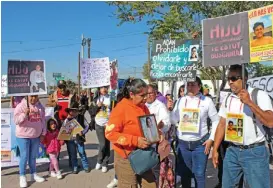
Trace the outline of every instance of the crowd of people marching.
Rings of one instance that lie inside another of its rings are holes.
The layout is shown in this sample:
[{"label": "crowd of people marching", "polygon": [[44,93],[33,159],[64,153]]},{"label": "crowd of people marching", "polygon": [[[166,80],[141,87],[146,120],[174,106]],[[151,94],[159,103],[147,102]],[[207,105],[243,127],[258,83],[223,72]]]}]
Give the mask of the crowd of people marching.
[{"label": "crowd of people marching", "polygon": [[[89,162],[86,155],[85,148],[86,135],[89,130],[95,130],[99,143],[97,163],[95,169],[107,173],[110,154],[110,143],[114,151],[115,179],[107,186],[123,188],[136,187],[140,186],[144,188],[173,188],[177,182],[181,182],[182,188],[190,188],[194,182],[195,188],[205,188],[206,180],[206,169],[209,155],[213,146],[212,158],[214,167],[218,167],[219,184],[215,187],[222,187],[227,188],[240,187],[244,184],[254,188],[270,188],[269,153],[265,145],[265,133],[264,126],[269,128],[273,127],[273,109],[271,101],[267,93],[259,90],[257,94],[257,103],[253,102],[252,88],[246,86],[247,72],[242,75],[242,65],[232,65],[229,69],[227,79],[232,93],[225,98],[220,106],[216,105],[209,94],[209,89],[203,86],[201,79],[197,77],[195,81],[189,82],[179,88],[177,100],[173,100],[172,94],[168,92],[165,97],[159,92],[156,84],[146,84],[142,79],[127,79],[117,96],[117,100],[113,101],[109,95],[108,86],[100,87],[91,99],[84,93],[79,97],[67,90],[65,81],[58,81],[58,89],[49,98],[48,106],[54,107],[55,116],[46,122],[45,115],[45,109],[39,101],[38,96],[28,96],[28,100],[19,98],[11,102],[15,108],[14,117],[16,125],[16,135],[20,153],[20,187],[27,187],[26,172],[27,163],[29,164],[32,181],[41,182],[46,180],[42,177],[38,176],[36,172],[36,155],[40,142],[45,145],[50,161],[48,170],[51,177],[62,179],[62,174],[59,165],[59,156],[62,145],[66,145],[69,158],[69,165],[74,175],[79,172],[77,157],[77,152],[81,159],[83,169],[86,173],[90,172]],[[224,141],[227,112],[242,114],[245,127],[243,145]],[[154,144],[146,140],[139,125],[138,117],[154,113],[161,140]],[[183,132],[177,126],[186,109],[191,109],[195,111],[200,133]],[[57,139],[60,128],[72,119],[76,119],[84,129],[78,134],[73,136],[72,140],[64,141]],[[137,168],[146,169],[141,173],[136,173],[136,167],[132,165],[136,163],[134,156],[140,156],[152,162],[157,161],[155,166],[142,166],[147,163],[139,163]],[[170,158],[171,144],[176,158],[173,162]],[[84,117],[86,110],[92,119],[87,123]],[[147,153],[152,154],[160,154],[157,160],[152,155],[147,157]]]}]

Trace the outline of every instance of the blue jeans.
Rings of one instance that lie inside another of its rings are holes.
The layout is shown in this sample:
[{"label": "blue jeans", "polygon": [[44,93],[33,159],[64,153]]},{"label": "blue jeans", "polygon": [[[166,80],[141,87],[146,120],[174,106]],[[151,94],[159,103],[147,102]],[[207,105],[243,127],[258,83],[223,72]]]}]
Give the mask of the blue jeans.
[{"label": "blue jeans", "polygon": [[84,143],[74,143],[76,142],[72,140],[67,142],[67,147],[69,148],[70,154],[71,159],[69,159],[72,163],[72,168],[73,170],[77,170],[78,166],[77,153],[78,152],[81,158],[83,168],[87,170],[89,167],[89,165],[87,157],[85,152],[85,148]]},{"label": "blue jeans", "polygon": [[26,170],[27,162],[28,162],[30,170],[31,175],[32,174],[36,173],[36,160],[39,148],[40,140],[40,138],[20,138],[16,137],[17,142],[20,152],[19,170],[20,176],[22,176],[26,175]]},{"label": "blue jeans", "polygon": [[238,187],[239,181],[242,175],[244,175],[244,182],[251,188],[270,188],[270,180],[269,159],[269,155],[267,150],[265,146],[259,146],[249,149],[241,149],[236,147],[230,146],[227,150],[224,160],[223,181],[223,188],[234,188]]},{"label": "blue jeans", "polygon": [[181,182],[183,187],[187,188],[191,187],[191,178],[193,177],[195,180],[195,187],[200,188],[205,188],[205,174],[207,163],[208,157],[209,156],[204,153],[205,149],[205,145],[204,147],[201,142],[195,146],[190,148],[188,143],[180,140],[178,146],[178,159],[177,166],[178,170],[177,171],[181,178]]}]

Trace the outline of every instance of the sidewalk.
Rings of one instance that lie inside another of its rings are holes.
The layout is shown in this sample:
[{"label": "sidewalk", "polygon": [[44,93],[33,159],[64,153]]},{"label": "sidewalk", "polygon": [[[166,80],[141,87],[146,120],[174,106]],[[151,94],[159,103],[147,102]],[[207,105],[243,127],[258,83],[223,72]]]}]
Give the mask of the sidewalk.
[{"label": "sidewalk", "polygon": [[[95,170],[98,143],[95,131],[89,132],[87,133],[86,151],[91,169],[92,169],[90,173],[85,173],[84,171],[80,171],[78,175],[71,174],[70,168],[68,166],[68,158],[66,150],[66,145],[63,146],[61,153],[60,164],[60,168],[64,176],[63,180],[58,180],[54,178],[49,177],[47,172],[48,164],[41,164],[37,166],[38,173],[46,178],[46,182],[41,183],[37,183],[29,182],[29,187],[34,188],[106,188],[106,185],[112,180],[114,176],[113,161],[113,156],[111,152],[111,155],[109,169],[108,173],[103,173],[100,171]],[[1,184],[1,188],[19,188],[19,176],[18,167],[13,167],[11,168],[2,169]],[[213,188],[217,184],[218,180],[217,175],[217,171],[212,166],[211,159],[208,162],[206,177],[206,188]],[[271,166],[271,184],[273,185],[273,169]],[[81,162],[79,158],[78,162],[81,166]],[[28,180],[30,175],[27,175]]]},{"label": "sidewalk", "polygon": [[[82,171],[75,175],[71,173],[70,169],[68,166],[68,158],[66,149],[66,145],[64,145],[61,152],[60,161],[60,168],[64,176],[63,180],[58,180],[55,178],[49,177],[47,172],[48,164],[41,164],[37,166],[38,173],[46,178],[46,182],[38,183],[28,182],[29,187],[34,188],[95,188],[105,188],[108,183],[112,180],[114,176],[113,161],[113,157],[111,157],[109,165],[109,170],[107,173],[103,173],[100,171],[95,170],[96,161],[97,157],[97,151],[98,144],[96,135],[94,131],[87,133],[86,151],[91,169],[92,169],[90,173],[86,173]],[[1,188],[19,188],[19,168],[17,167],[2,169],[1,184]],[[81,162],[79,158],[78,162],[81,166]],[[29,175],[28,173],[27,178],[29,180]]]}]

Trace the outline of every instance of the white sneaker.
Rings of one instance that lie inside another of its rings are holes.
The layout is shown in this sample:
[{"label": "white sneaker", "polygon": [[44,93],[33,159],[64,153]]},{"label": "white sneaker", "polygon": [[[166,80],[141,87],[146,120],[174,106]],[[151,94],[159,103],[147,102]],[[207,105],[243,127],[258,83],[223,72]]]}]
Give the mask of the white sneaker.
[{"label": "white sneaker", "polygon": [[58,171],[56,175],[56,176],[58,180],[62,179],[62,175],[60,171]]},{"label": "white sneaker", "polygon": [[35,174],[31,174],[31,181],[35,181],[39,183],[43,182],[46,180],[44,178],[37,175],[37,173],[33,173]]},{"label": "white sneaker", "polygon": [[95,169],[97,170],[101,169],[102,165],[98,163],[97,162]]},{"label": "white sneaker", "polygon": [[102,168],[102,172],[105,173],[108,171],[107,167],[103,166]]},{"label": "white sneaker", "polygon": [[195,182],[194,178],[191,178],[191,188],[195,188]]},{"label": "white sneaker", "polygon": [[112,188],[117,187],[118,183],[118,181],[115,177],[107,186],[107,188]]},{"label": "white sneaker", "polygon": [[56,177],[56,173],[53,171],[51,171],[50,174],[50,176],[55,178]]},{"label": "white sneaker", "polygon": [[27,187],[27,183],[26,176],[20,176],[20,188],[26,188]]}]

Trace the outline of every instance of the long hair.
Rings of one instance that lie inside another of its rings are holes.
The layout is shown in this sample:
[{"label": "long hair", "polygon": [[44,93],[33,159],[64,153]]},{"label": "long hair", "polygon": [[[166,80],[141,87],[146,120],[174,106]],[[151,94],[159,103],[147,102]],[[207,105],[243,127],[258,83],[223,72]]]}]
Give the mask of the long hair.
[{"label": "long hair", "polygon": [[185,85],[184,84],[180,86],[178,91],[178,95],[177,95],[179,99],[181,97],[180,92],[181,89],[183,88],[185,92]]},{"label": "long hair", "polygon": [[123,86],[117,96],[117,103],[121,101],[124,97],[125,98],[129,99],[130,97],[130,92],[133,92],[131,93],[136,94],[140,92],[142,88],[147,86],[147,85],[143,80],[139,79],[130,79],[130,78],[126,80]]},{"label": "long hair", "polygon": [[200,87],[200,88],[199,92],[203,94],[203,85],[201,79],[198,77],[197,76],[195,82],[197,82]]}]

